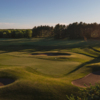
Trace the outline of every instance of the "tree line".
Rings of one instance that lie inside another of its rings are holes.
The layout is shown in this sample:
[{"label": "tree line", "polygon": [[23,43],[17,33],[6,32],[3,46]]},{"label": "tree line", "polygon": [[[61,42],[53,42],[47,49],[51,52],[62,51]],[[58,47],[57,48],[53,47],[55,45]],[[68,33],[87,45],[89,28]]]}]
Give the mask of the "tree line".
[{"label": "tree line", "polygon": [[28,30],[16,29],[1,29],[0,32],[0,38],[31,38],[32,36],[32,30]]},{"label": "tree line", "polygon": [[36,38],[49,37],[53,37],[55,39],[62,39],[66,38],[71,39],[86,39],[84,40],[91,39],[100,39],[100,24],[94,23],[89,23],[89,24],[81,22],[80,23],[76,22],[75,22],[73,23],[72,23],[66,26],[67,25],[64,25],[58,24],[53,27],[54,26],[45,26],[47,25],[43,26],[42,25],[40,26],[36,26],[32,29],[0,29],[0,38],[32,38],[32,37]]}]

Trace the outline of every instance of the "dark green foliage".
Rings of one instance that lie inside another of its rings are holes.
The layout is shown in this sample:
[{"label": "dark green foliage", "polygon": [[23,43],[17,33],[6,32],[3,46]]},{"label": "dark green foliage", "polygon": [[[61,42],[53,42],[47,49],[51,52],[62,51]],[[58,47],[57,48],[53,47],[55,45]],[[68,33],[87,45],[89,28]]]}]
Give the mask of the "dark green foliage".
[{"label": "dark green foliage", "polygon": [[76,22],[73,23],[68,25],[67,26],[58,24],[56,25],[54,26],[56,27],[48,26],[45,25],[45,26],[40,25],[42,26],[37,26],[36,28],[36,26],[32,29],[27,29],[29,30],[23,29],[1,29],[0,32],[0,38],[30,38],[34,37],[37,38],[37,37],[41,38],[44,37],[42,38],[47,37],[54,37],[54,39],[65,39],[65,38],[73,40],[71,39],[83,39],[87,41],[89,39],[100,39],[100,24],[94,23],[89,24],[81,22],[80,23]]},{"label": "dark green foliage", "polygon": [[78,97],[77,97],[71,94],[71,96],[69,98],[67,95],[68,100],[100,100],[100,84],[96,84],[95,86],[90,86],[89,88],[81,89],[80,88],[79,95]]},{"label": "dark green foliage", "polygon": [[69,38],[72,39],[80,39],[84,36],[82,36],[83,28],[82,29],[83,25],[82,23],[77,24],[79,23],[76,22],[72,24],[70,24],[68,25],[67,30],[66,32]]},{"label": "dark green foliage", "polygon": [[31,38],[32,36],[32,30],[28,29],[30,30],[28,30],[24,29],[26,30],[22,29],[24,30],[20,29],[6,29],[2,30],[1,28],[0,33],[0,38]]},{"label": "dark green foliage", "polygon": [[67,26],[63,25],[57,24],[54,29],[54,38],[56,39],[60,39],[64,38],[64,31],[66,27]]},{"label": "dark green foliage", "polygon": [[3,38],[3,31],[0,30],[0,38]]},{"label": "dark green foliage", "polygon": [[7,36],[7,38],[11,38],[11,30],[7,30],[6,32]]},{"label": "dark green foliage", "polygon": [[52,37],[53,35],[53,27],[47,26],[40,26],[36,27],[36,25],[32,30],[32,37]]},{"label": "dark green foliage", "polygon": [[7,33],[5,32],[3,32],[3,38],[7,38]]},{"label": "dark green foliage", "polygon": [[30,30],[26,30],[25,37],[28,38],[32,38],[32,31]]}]

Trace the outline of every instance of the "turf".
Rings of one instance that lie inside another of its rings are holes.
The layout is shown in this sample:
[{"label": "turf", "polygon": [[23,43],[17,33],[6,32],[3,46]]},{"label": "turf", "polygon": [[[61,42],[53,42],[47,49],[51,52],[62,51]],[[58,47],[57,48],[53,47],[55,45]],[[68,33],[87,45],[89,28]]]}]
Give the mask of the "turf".
[{"label": "turf", "polygon": [[[79,89],[75,86],[71,84],[71,81],[79,78],[83,77],[89,73],[98,70],[100,70],[100,41],[98,40],[90,40],[86,41],[82,40],[55,40],[51,38],[33,38],[31,39],[0,39],[0,77],[7,77],[12,78],[16,81],[12,83],[11,84],[0,87],[0,100],[51,100],[67,100],[66,95],[70,95],[72,93],[78,95],[77,92]],[[68,55],[56,55],[52,56],[46,55],[36,55],[39,54],[43,54],[43,53],[47,54],[50,53],[57,53],[70,54]]]}]

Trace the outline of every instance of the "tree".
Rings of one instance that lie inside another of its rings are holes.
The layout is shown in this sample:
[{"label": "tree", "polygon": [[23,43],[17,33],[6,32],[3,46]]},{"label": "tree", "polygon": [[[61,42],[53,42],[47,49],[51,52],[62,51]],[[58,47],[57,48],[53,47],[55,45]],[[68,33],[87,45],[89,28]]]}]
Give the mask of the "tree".
[{"label": "tree", "polygon": [[37,27],[35,26],[32,30],[32,37],[52,37],[53,35],[53,27],[47,26],[41,26],[43,25]]},{"label": "tree", "polygon": [[7,36],[7,38],[11,38],[11,30],[7,30],[6,32]]},{"label": "tree", "polygon": [[0,30],[0,38],[3,38],[3,32],[4,31]]},{"label": "tree", "polygon": [[54,38],[57,39],[61,39],[65,37],[63,37],[64,35],[64,30],[66,26],[64,25],[57,24],[54,28]]},{"label": "tree", "polygon": [[5,32],[3,32],[3,38],[7,38],[7,33]]},{"label": "tree", "polygon": [[26,30],[25,37],[28,38],[32,38],[32,30]]}]

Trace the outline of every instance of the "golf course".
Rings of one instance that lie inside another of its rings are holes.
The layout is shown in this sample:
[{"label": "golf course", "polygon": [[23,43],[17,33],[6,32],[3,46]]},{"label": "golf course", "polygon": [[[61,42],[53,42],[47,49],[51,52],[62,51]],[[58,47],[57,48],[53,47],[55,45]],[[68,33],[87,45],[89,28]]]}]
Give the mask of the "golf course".
[{"label": "golf course", "polygon": [[[0,39],[0,91],[0,100],[67,100],[66,94],[67,95],[72,95],[70,94],[78,95],[79,88],[82,88],[72,84],[72,80],[76,80],[84,77],[90,73],[92,73],[100,70],[100,41],[98,40],[86,40],[88,41],[82,40],[66,40],[68,39],[60,40],[55,40],[52,38],[35,38],[7,39],[2,39],[4,38]],[[3,83],[6,79],[7,82]]]}]

